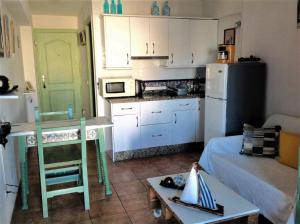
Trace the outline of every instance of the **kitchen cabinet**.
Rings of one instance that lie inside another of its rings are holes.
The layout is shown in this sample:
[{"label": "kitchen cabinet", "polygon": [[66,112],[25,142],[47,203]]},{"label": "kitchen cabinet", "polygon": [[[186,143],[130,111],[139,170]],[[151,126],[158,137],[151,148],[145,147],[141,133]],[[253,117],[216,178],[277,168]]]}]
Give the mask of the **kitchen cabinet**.
[{"label": "kitchen cabinet", "polygon": [[112,104],[112,120],[114,124],[113,129],[113,148],[114,152],[117,152],[137,149],[141,147],[140,136],[140,112],[138,103],[121,103],[119,104]]},{"label": "kitchen cabinet", "polygon": [[199,125],[203,118],[200,121],[199,108],[199,98],[193,98],[189,99],[178,99],[162,100],[146,101],[127,103],[112,103],[112,119],[114,124],[113,131],[113,153],[124,151],[170,145],[190,143],[195,142],[202,137],[198,137],[198,133],[200,133],[203,126]]},{"label": "kitchen cabinet", "polygon": [[190,46],[192,58],[191,63],[192,66],[196,66],[196,67],[210,63],[215,62],[216,58],[217,46],[217,24],[218,24],[217,20],[196,20],[192,19],[191,21],[190,19]]},{"label": "kitchen cabinet", "polygon": [[204,131],[205,113],[205,100],[206,99],[202,98],[198,100],[198,107],[196,121],[196,142],[204,142]]},{"label": "kitchen cabinet", "polygon": [[188,19],[169,19],[169,58],[167,61],[167,66],[172,67],[188,67],[191,65],[192,57],[190,47],[190,20]]},{"label": "kitchen cabinet", "polygon": [[130,17],[130,29],[131,51],[131,56],[136,57],[145,57],[164,56],[168,56],[168,19],[162,18],[137,17],[136,17]]},{"label": "kitchen cabinet", "polygon": [[9,141],[6,145],[5,150],[0,144],[0,203],[1,207],[0,212],[0,223],[6,224],[10,223],[12,216],[16,199],[18,189],[19,177],[17,170],[17,163],[16,156],[13,143],[10,138]]},{"label": "kitchen cabinet", "polygon": [[171,130],[171,143],[174,144],[181,144],[195,142],[196,140],[196,125],[197,117],[198,103],[196,98],[192,99],[182,99],[174,101],[173,100],[173,105],[172,110],[174,117],[174,119]]},{"label": "kitchen cabinet", "polygon": [[129,17],[124,17],[104,16],[104,25],[105,41],[104,39],[105,45],[105,68],[131,68],[132,66],[130,51],[130,32]]},{"label": "kitchen cabinet", "polygon": [[137,149],[141,147],[140,138],[139,116],[140,115],[124,115],[122,116],[114,116],[113,119],[114,126],[113,129],[113,144],[114,152],[118,152],[122,151],[133,150]]}]

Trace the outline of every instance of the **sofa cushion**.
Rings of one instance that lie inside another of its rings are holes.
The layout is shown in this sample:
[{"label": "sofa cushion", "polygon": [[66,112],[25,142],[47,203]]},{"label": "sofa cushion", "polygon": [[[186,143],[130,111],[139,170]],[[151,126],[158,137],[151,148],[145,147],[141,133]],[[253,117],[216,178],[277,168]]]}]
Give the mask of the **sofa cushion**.
[{"label": "sofa cushion", "polygon": [[279,157],[278,161],[281,163],[293,168],[297,169],[298,167],[298,153],[300,142],[300,136],[299,134],[295,134],[282,131],[280,133],[280,142],[279,153]]},{"label": "sofa cushion", "polygon": [[240,153],[248,155],[261,156],[274,157],[278,155],[278,147],[279,133],[281,128],[280,126],[276,126],[260,128],[256,128],[253,126],[248,124],[244,124],[243,130],[243,145]]}]

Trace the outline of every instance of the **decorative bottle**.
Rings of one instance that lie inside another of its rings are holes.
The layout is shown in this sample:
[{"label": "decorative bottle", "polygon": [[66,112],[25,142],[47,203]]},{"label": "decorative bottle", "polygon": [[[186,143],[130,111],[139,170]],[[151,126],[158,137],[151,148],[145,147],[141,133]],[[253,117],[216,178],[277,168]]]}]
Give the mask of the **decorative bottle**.
[{"label": "decorative bottle", "polygon": [[116,14],[116,5],[114,0],[111,0],[111,4],[110,11],[111,14]]},{"label": "decorative bottle", "polygon": [[159,7],[157,3],[157,1],[154,1],[152,5],[151,11],[151,15],[159,16]]},{"label": "decorative bottle", "polygon": [[163,15],[166,16],[170,16],[170,8],[168,4],[168,1],[165,1],[164,4],[163,11]]},{"label": "decorative bottle", "polygon": [[105,0],[104,5],[103,7],[105,8],[103,8],[104,14],[108,14],[109,12],[109,5],[108,0]]},{"label": "decorative bottle", "polygon": [[118,0],[117,7],[117,12],[118,14],[122,14],[123,13],[121,0]]}]

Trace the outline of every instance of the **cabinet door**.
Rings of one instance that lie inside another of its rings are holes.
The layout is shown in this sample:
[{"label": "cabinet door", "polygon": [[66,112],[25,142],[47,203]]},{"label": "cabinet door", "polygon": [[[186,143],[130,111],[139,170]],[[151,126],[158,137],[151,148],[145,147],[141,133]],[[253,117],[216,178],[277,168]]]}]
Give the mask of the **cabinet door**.
[{"label": "cabinet door", "polygon": [[179,144],[195,142],[196,140],[196,121],[197,111],[195,110],[187,110],[185,111],[175,111],[174,114],[174,121],[173,126],[171,132],[172,133],[171,140],[172,144]]},{"label": "cabinet door", "polygon": [[114,116],[113,119],[114,126],[113,129],[113,151],[116,152],[123,151],[132,150],[140,148],[140,133],[139,120],[139,116],[137,115],[126,115],[122,116]]},{"label": "cabinet door", "polygon": [[131,46],[131,55],[134,56],[150,56],[150,52],[149,33],[149,18],[135,17],[130,17],[130,26]]},{"label": "cabinet door", "polygon": [[168,66],[173,67],[187,67],[191,66],[191,59],[192,61],[190,46],[190,21],[187,19],[169,19],[169,55]]},{"label": "cabinet door", "polygon": [[171,124],[157,124],[153,125],[149,125],[141,126],[141,132],[142,148],[156,147],[159,146],[170,145],[170,136]]},{"label": "cabinet door", "polygon": [[190,23],[190,38],[191,50],[190,54],[192,55],[192,59],[191,64],[195,66],[206,65],[207,63],[211,63],[216,61],[217,55],[217,20],[191,20]]},{"label": "cabinet door", "polygon": [[168,19],[160,18],[150,18],[150,38],[149,42],[150,46],[150,52],[149,52],[151,56],[168,56]]},{"label": "cabinet door", "polygon": [[118,68],[118,67],[122,68],[131,67],[132,65],[131,61],[130,48],[130,36],[129,17],[114,17],[108,16],[104,18],[105,40],[105,53],[106,63],[105,67],[110,68]]},{"label": "cabinet door", "polygon": [[196,142],[204,142],[204,132],[205,112],[205,99],[203,98],[201,98],[198,103],[199,103],[197,114],[196,127]]}]

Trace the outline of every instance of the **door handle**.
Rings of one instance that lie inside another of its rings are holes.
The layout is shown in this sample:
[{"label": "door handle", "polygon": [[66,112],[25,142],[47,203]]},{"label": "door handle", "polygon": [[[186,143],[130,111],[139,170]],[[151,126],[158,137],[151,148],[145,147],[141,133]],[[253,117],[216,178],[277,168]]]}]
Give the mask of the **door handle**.
[{"label": "door handle", "polygon": [[146,54],[148,54],[148,43],[146,43]]},{"label": "door handle", "polygon": [[173,64],[173,53],[171,53],[171,64]]},{"label": "door handle", "polygon": [[46,75],[42,75],[42,80],[43,88],[46,89],[45,78],[46,80]]},{"label": "door handle", "polygon": [[153,54],[155,54],[155,49],[154,51],[155,45],[153,42]]}]

